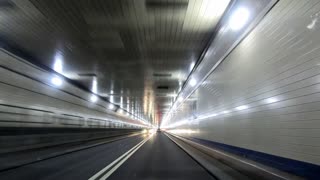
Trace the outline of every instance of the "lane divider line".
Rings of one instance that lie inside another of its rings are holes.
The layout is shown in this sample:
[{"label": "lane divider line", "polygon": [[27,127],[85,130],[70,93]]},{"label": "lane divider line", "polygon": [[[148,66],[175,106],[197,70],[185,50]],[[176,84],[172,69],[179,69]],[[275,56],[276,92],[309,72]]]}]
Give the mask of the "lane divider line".
[{"label": "lane divider line", "polygon": [[89,179],[90,180],[104,180],[106,179],[118,168],[130,157],[146,142],[152,137],[150,135],[149,137],[143,140],[125,153],[111,163],[107,166],[101,170]]}]

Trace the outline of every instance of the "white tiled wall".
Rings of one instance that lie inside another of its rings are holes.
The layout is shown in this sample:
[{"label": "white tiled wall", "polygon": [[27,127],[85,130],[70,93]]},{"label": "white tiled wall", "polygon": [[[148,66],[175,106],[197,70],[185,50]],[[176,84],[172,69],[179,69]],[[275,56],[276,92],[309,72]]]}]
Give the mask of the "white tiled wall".
[{"label": "white tiled wall", "polygon": [[[316,164],[320,164],[320,0],[280,0],[260,23],[234,50],[191,96],[197,100],[187,100],[180,108],[171,120],[171,124],[188,119],[188,122],[174,128],[187,130],[184,135],[191,136],[240,147]],[[244,105],[249,108],[241,111],[234,108]],[[202,117],[205,115],[210,117],[200,120],[189,117]],[[227,114],[223,114],[222,111],[231,111]],[[192,106],[194,110],[189,110],[188,106]]]},{"label": "white tiled wall", "polygon": [[38,68],[18,58],[4,50],[0,50],[0,126],[5,127],[11,126],[16,127],[91,127],[95,128],[99,127],[103,128],[116,127],[136,127],[137,121],[119,115],[107,109],[108,105],[105,101],[100,100],[96,103],[90,102],[90,93],[76,87],[65,81],[61,87],[57,88],[50,84],[53,74]]}]

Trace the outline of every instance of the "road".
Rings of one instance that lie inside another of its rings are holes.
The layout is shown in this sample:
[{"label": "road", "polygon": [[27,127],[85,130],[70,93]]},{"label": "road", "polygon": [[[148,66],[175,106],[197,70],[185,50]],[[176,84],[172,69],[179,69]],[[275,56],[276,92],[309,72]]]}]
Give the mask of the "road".
[{"label": "road", "polygon": [[[115,180],[124,179],[151,179],[155,180],[166,179],[181,179],[185,180],[198,179],[204,180],[215,179],[208,172],[175,144],[163,133],[156,133],[146,141],[146,135],[142,135],[131,137],[106,144],[75,152],[27,165],[14,169],[6,171],[0,173],[0,179],[4,180],[8,179],[13,180],[18,179],[31,180],[50,180],[75,179],[79,180],[84,179],[89,179],[100,171],[107,167],[125,154],[132,154],[124,158],[122,163],[116,163],[117,167],[113,167],[114,171],[109,175],[107,179]],[[145,143],[136,146],[145,139]],[[133,149],[134,147],[136,151],[129,151]],[[110,170],[108,169],[104,174]]]}]

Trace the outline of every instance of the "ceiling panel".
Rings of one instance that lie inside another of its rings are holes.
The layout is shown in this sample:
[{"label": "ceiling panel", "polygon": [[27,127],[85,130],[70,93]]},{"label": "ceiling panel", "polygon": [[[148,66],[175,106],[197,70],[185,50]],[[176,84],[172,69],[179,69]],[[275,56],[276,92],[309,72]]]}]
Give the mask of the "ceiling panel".
[{"label": "ceiling panel", "polygon": [[[12,5],[5,8],[0,8],[1,22],[0,35],[28,52],[38,59],[41,63],[52,68],[58,53],[63,61],[63,75],[84,85],[91,89],[93,78],[81,76],[81,74],[95,73],[98,84],[98,94],[105,97],[131,111],[138,116],[154,122],[159,120],[158,114],[163,114],[163,106],[172,102],[173,97],[161,97],[163,96],[177,93],[190,72],[190,64],[194,64],[198,60],[208,41],[213,34],[221,15],[228,4],[230,0],[174,0],[170,1],[160,0],[67,0],[11,0]],[[153,75],[155,73],[171,74],[170,77],[160,78]],[[168,86],[168,89],[159,89],[158,86]],[[158,94],[162,94],[160,99]]]}]

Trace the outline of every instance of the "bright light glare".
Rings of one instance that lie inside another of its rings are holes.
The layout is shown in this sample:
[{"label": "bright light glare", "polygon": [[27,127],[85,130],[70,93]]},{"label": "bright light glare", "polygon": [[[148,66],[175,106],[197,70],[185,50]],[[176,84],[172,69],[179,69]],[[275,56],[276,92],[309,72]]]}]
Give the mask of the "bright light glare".
[{"label": "bright light glare", "polygon": [[221,113],[226,114],[230,113],[230,111],[226,111],[228,110],[224,111]]},{"label": "bright light glare", "polygon": [[194,67],[195,63],[196,62],[193,62],[190,64],[189,71],[192,71]]},{"label": "bright light glare", "polygon": [[266,98],[266,103],[273,103],[278,101],[278,99],[276,98],[268,98],[267,100]]},{"label": "bright light glare", "polygon": [[176,97],[178,95],[174,93],[172,94],[167,94],[167,96],[172,97]]},{"label": "bright light glare", "polygon": [[149,135],[151,135],[155,133],[155,129],[149,129],[148,132]]},{"label": "bright light glare", "polygon": [[178,97],[178,101],[181,102],[183,101],[183,99],[180,95],[180,97]]},{"label": "bright light glare", "polygon": [[230,19],[229,24],[232,30],[238,30],[242,28],[247,22],[249,18],[250,13],[249,13],[248,9],[241,7],[243,8],[238,8],[232,15]]},{"label": "bright light glare", "polygon": [[204,18],[211,19],[217,18],[222,15],[230,1],[231,0],[204,0],[203,2],[206,6],[205,10],[205,14],[203,14]]},{"label": "bright light glare", "polygon": [[97,93],[97,82],[96,78],[94,78],[92,84],[92,91],[93,93]]},{"label": "bright light glare", "polygon": [[62,72],[63,66],[62,59],[62,55],[59,53],[58,52],[55,56],[55,58],[54,62],[55,60],[54,64],[53,69],[57,72],[61,74]]},{"label": "bright light glare", "polygon": [[197,83],[196,79],[192,78],[191,78],[189,84],[190,82],[190,84],[193,88]]},{"label": "bright light glare", "polygon": [[211,117],[215,117],[219,115],[215,113],[213,114],[205,115],[201,116],[200,115],[198,119],[197,117],[197,120],[201,120],[206,119]]},{"label": "bright light glare", "polygon": [[186,129],[175,129],[173,130],[169,130],[168,132],[175,134],[193,134],[198,132],[192,130]]},{"label": "bright light glare", "polygon": [[241,111],[242,110],[244,110],[249,108],[249,107],[245,105],[241,105],[243,106],[239,106],[234,109]]},{"label": "bright light glare", "polygon": [[142,132],[143,133],[147,133],[148,132],[145,128]]},{"label": "bright light glare", "polygon": [[96,95],[91,95],[90,100],[90,101],[94,103],[95,102],[99,99],[98,98]]},{"label": "bright light glare", "polygon": [[115,106],[113,104],[109,104],[109,108],[108,106],[109,109],[114,109]]},{"label": "bright light glare", "polygon": [[51,83],[56,86],[61,86],[62,84],[62,79],[58,77],[54,77],[51,79]]}]

